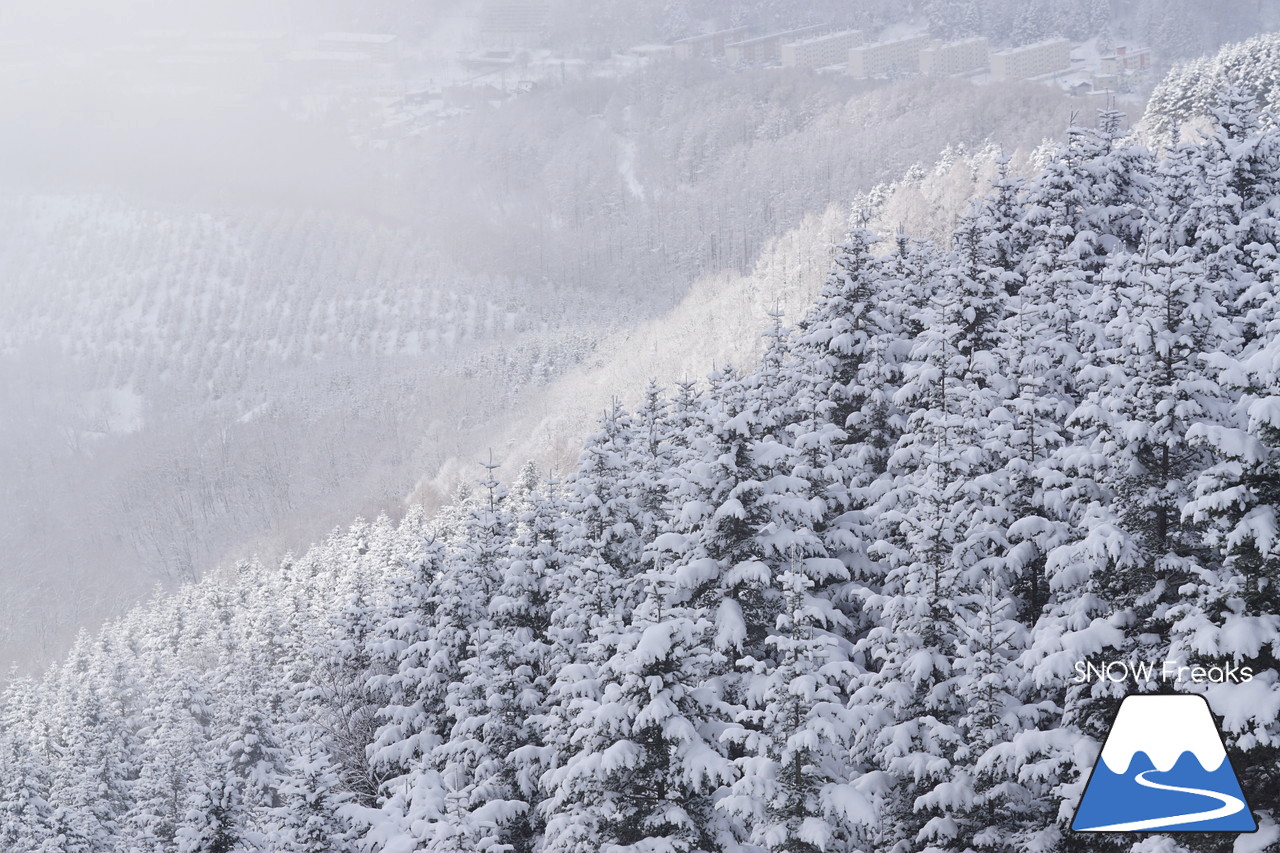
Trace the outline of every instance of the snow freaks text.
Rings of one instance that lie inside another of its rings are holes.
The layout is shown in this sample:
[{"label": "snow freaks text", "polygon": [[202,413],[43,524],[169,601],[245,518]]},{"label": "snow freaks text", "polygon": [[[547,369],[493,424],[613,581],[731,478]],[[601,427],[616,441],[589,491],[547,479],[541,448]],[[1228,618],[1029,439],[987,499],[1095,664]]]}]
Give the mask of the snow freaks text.
[{"label": "snow freaks text", "polygon": [[1114,660],[1100,663],[1082,661],[1075,663],[1073,683],[1079,684],[1104,681],[1119,683],[1131,680],[1140,684],[1155,681],[1168,684],[1184,683],[1197,684],[1241,684],[1251,682],[1254,677],[1254,668],[1228,663],[1208,665],[1184,664],[1176,660],[1154,661],[1130,661]]}]

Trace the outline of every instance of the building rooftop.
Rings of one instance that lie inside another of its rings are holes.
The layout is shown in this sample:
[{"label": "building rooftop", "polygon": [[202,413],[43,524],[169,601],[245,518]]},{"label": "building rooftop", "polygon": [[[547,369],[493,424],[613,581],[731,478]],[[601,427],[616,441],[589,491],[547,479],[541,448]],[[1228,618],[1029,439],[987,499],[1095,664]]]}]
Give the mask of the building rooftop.
[{"label": "building rooftop", "polygon": [[745,26],[733,28],[706,33],[689,36],[678,39],[672,43],[676,45],[681,44],[696,43],[713,39],[719,36],[727,35],[745,30]]},{"label": "building rooftop", "polygon": [[846,29],[829,33],[816,35],[796,40],[793,44],[806,44],[819,42],[827,39],[854,34],[860,34],[862,31],[855,29]]},{"label": "building rooftop", "polygon": [[874,42],[867,43],[861,46],[863,48],[871,48],[888,45],[892,45],[910,41],[915,41],[929,38],[925,35],[918,35],[901,36]]},{"label": "building rooftop", "polygon": [[795,35],[813,32],[824,27],[826,25],[811,25],[790,30],[777,32],[764,35],[758,36],[738,42],[734,46],[738,47],[764,43],[791,35]]},{"label": "building rooftop", "polygon": [[1001,55],[1029,49],[1043,47],[1051,45],[1070,44],[1068,40],[1064,38],[1054,38],[1017,46],[993,51],[993,54],[997,54]]}]

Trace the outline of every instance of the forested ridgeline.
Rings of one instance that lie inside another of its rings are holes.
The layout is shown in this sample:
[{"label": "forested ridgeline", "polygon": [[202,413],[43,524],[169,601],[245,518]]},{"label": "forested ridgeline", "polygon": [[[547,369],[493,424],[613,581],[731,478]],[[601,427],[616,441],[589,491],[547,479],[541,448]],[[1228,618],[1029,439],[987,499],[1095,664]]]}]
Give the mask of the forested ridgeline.
[{"label": "forested ridgeline", "polygon": [[1198,57],[1175,67],[1153,90],[1142,123],[1162,139],[1176,133],[1179,126],[1208,115],[1217,102],[1219,92],[1226,86],[1247,86],[1253,90],[1262,105],[1273,108],[1280,100],[1280,33],[1262,33],[1241,42],[1226,45],[1212,55]]},{"label": "forested ridgeline", "polygon": [[575,851],[1167,851],[1228,849],[1214,836],[1078,841],[1065,829],[1125,683],[1074,683],[1075,663],[1118,660],[1247,665],[1257,673],[1249,683],[1198,685],[1220,717],[1235,768],[1268,836],[1280,773],[1280,543],[1280,325],[1275,288],[1280,135],[1244,91],[1224,95],[1207,136],[1152,153],[1121,136],[1117,114],[1102,114],[1097,130],[1075,129],[1041,175],[1027,182],[1004,172],[943,245],[852,231],[816,304],[792,327],[774,322],[758,369],[717,368],[704,382],[651,390],[633,412],[614,405],[585,446],[577,471],[554,480],[527,469],[504,487],[493,470],[438,518],[359,524],[298,559],[185,588],[82,640],[42,681],[16,681],[4,702],[0,846],[7,851]]}]

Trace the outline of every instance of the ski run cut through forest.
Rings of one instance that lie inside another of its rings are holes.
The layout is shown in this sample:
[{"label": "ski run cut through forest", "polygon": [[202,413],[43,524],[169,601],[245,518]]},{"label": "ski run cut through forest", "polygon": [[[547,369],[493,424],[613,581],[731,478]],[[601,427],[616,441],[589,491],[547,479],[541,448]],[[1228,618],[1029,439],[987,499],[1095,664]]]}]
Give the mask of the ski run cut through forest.
[{"label": "ski run cut through forest", "polygon": [[[498,853],[877,853],[1275,850],[1280,766],[1280,298],[1280,129],[1247,89],[1223,87],[1203,128],[1154,151],[1125,136],[1117,112],[1072,131],[1035,177],[1004,170],[943,243],[872,233],[856,220],[820,294],[803,318],[774,317],[758,368],[726,367],[606,411],[568,477],[492,470],[440,514],[361,523],[279,566],[243,563],[237,578],[207,579],[162,597],[79,641],[47,676],[10,683],[0,719],[0,848],[7,853],[325,853],[443,851]],[[1176,835],[1075,837],[1067,826],[1123,695],[1176,688],[1205,695],[1261,829],[1252,836]],[[1169,684],[1075,678],[1077,663],[1153,661],[1251,669],[1251,680]]]}]

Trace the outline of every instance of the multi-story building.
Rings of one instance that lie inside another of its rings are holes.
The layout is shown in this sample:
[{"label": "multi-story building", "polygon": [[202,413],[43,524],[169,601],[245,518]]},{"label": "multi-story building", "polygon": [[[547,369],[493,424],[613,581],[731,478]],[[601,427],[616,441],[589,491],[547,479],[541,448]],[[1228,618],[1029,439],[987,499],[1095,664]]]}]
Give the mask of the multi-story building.
[{"label": "multi-story building", "polygon": [[780,61],[782,44],[796,41],[825,33],[831,28],[826,25],[814,25],[797,29],[766,35],[729,44],[725,48],[725,59],[732,64],[766,64]]},{"label": "multi-story building", "polygon": [[988,67],[989,61],[988,56],[989,52],[987,39],[978,37],[948,43],[936,42],[920,51],[920,70],[923,74],[937,76],[950,76],[985,71]]},{"label": "multi-story building", "polygon": [[1131,80],[1145,77],[1152,65],[1152,52],[1150,48],[1127,48],[1122,46],[1101,55],[1098,70],[1092,74],[1092,86],[1094,90],[1130,91],[1132,85]]},{"label": "multi-story building", "polygon": [[685,38],[675,41],[673,45],[676,58],[684,60],[704,58],[717,58],[725,56],[725,45],[743,40],[747,33],[747,27],[739,27]]},{"label": "multi-story building", "polygon": [[1144,48],[1130,49],[1124,46],[1115,47],[1113,54],[1101,57],[1101,74],[1118,74],[1128,72],[1138,72],[1143,71],[1150,67],[1152,60],[1152,52],[1150,47]]},{"label": "multi-story building", "polygon": [[1070,42],[1065,39],[1054,39],[993,52],[989,55],[992,80],[1007,80],[1032,78],[1066,70],[1070,67]]},{"label": "multi-story building", "polygon": [[848,49],[861,45],[864,41],[863,32],[856,30],[846,30],[780,44],[780,57],[782,65],[787,67],[816,68],[846,63],[848,57]]},{"label": "multi-story building", "polygon": [[920,52],[932,42],[928,36],[922,35],[868,44],[851,48],[848,53],[848,73],[853,77],[866,78],[905,73],[914,73],[920,71]]}]

